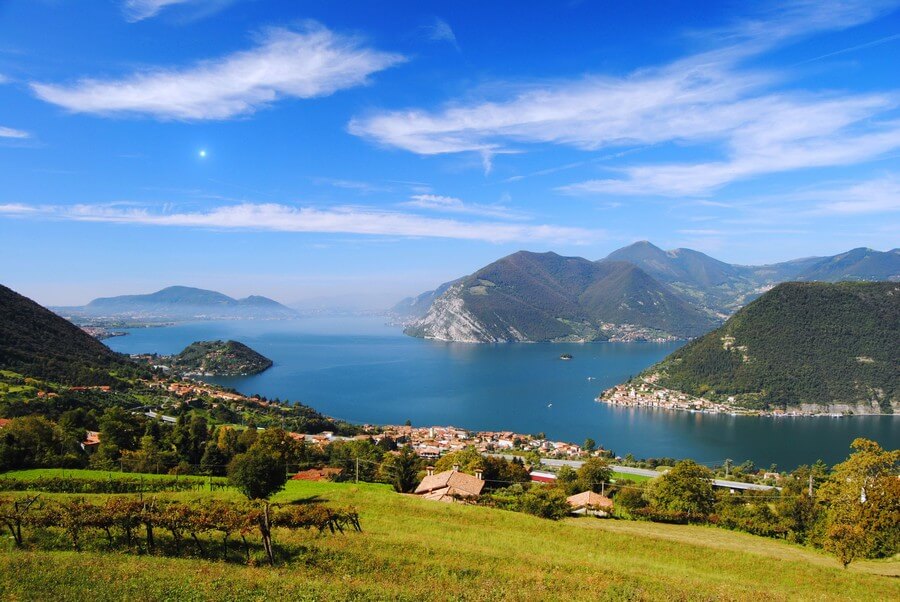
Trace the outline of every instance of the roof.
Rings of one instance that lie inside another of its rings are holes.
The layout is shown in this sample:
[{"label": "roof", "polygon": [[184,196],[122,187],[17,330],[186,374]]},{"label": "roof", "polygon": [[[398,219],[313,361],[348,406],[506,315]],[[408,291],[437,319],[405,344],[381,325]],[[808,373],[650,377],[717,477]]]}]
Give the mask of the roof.
[{"label": "roof", "polygon": [[531,481],[536,482],[551,483],[556,481],[557,477],[554,473],[539,471],[531,471],[529,475],[531,479]]},{"label": "roof", "polygon": [[571,496],[567,498],[567,502],[574,508],[590,507],[595,508],[612,508],[613,504],[612,500],[605,496],[596,493],[592,491],[585,491]]},{"label": "roof", "polygon": [[83,443],[86,446],[99,445],[100,441],[100,433],[96,431],[86,431],[86,437]]},{"label": "roof", "polygon": [[415,490],[415,494],[424,494],[437,493],[441,490],[445,490],[441,495],[456,496],[479,496],[486,482],[471,475],[453,470],[426,476]]},{"label": "roof", "polygon": [[0,419],[0,428],[2,428],[6,426],[10,423],[11,423],[11,419],[1,418]]}]

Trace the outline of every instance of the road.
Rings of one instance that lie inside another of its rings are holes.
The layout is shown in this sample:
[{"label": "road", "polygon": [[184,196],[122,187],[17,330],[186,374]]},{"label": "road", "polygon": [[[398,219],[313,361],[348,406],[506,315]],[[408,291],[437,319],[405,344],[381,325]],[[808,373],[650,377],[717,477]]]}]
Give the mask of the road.
[{"label": "road", "polygon": [[[767,491],[775,489],[774,487],[760,484],[739,482],[721,479],[714,479],[712,484],[716,487],[738,490],[744,490]],[[659,477],[662,473],[655,470],[616,465],[610,465],[610,468],[615,472],[653,478]],[[559,468],[563,466],[568,466],[574,469],[578,469],[584,462],[574,460],[542,459],[541,464],[555,468]],[[508,459],[515,457],[511,455],[497,454],[493,454]]]}]

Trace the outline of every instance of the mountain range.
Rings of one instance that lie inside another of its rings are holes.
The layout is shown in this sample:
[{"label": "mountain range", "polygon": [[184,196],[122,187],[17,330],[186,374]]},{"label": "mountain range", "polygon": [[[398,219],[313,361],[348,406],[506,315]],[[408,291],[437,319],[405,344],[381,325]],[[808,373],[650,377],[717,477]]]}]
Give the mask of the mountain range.
[{"label": "mountain range", "polygon": [[793,282],[779,285],[737,312],[719,328],[685,345],[639,377],[667,389],[745,408],[763,410],[799,408],[803,411],[819,411],[824,404],[831,412],[892,413],[900,410],[900,283],[882,282],[801,283]]},{"label": "mountain range", "polygon": [[62,313],[78,316],[99,317],[125,317],[133,319],[161,319],[166,320],[227,318],[264,319],[289,318],[297,315],[296,311],[271,299],[261,296],[250,296],[240,299],[236,299],[215,291],[183,286],[171,286],[150,294],[126,295],[93,299],[86,306],[58,308]]},{"label": "mountain range", "polygon": [[598,261],[547,253],[516,252],[469,275],[446,283],[434,290],[403,300],[392,308],[392,315],[407,326],[406,332],[412,336],[465,342],[640,340],[695,337],[708,331],[751,300],[783,281],[900,281],[900,248],[885,252],[861,248],[830,257],[811,257],[763,266],[745,266],[726,263],[692,249],[663,250],[644,240],[623,248]]}]

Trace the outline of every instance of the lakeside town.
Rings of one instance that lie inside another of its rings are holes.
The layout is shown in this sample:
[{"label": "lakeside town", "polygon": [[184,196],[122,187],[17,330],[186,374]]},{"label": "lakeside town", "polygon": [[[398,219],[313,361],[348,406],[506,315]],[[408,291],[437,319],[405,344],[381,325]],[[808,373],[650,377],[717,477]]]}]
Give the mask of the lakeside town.
[{"label": "lakeside town", "polygon": [[736,406],[734,397],[728,397],[726,402],[718,402],[657,385],[658,374],[652,374],[647,377],[614,386],[604,391],[597,397],[595,401],[616,406],[651,408],[699,413],[776,417],[827,416],[839,417],[846,414],[830,412],[811,412],[800,409],[788,410],[781,409],[767,410],[748,409]]}]

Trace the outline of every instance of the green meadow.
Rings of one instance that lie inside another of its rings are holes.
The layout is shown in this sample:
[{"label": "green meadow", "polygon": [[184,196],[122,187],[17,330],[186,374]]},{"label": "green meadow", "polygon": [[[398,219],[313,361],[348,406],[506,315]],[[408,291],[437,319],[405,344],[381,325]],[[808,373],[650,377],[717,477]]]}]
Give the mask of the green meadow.
[{"label": "green meadow", "polygon": [[[0,600],[255,600],[259,599],[512,600],[568,599],[573,600],[793,600],[816,599],[900,600],[900,560],[854,563],[845,571],[834,559],[807,548],[717,528],[584,518],[554,522],[522,514],[481,507],[437,503],[397,494],[385,485],[291,481],[272,501],[282,503],[319,501],[338,506],[353,506],[360,514],[363,532],[332,535],[276,530],[273,536],[282,556],[278,567],[184,557],[167,557],[104,551],[100,538],[78,553],[67,549],[64,539],[35,548],[15,549],[10,538],[0,539]],[[239,500],[236,490],[156,494],[184,501],[211,497]],[[5,476],[29,476],[48,471],[26,471]],[[80,476],[81,471],[66,471],[67,476]],[[51,498],[65,494],[43,494]]]}]

